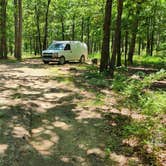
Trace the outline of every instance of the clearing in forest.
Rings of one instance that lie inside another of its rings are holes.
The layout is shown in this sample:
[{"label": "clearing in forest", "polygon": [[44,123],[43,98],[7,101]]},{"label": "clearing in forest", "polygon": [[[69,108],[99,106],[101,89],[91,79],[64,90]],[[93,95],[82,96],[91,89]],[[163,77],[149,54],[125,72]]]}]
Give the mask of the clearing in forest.
[{"label": "clearing in forest", "polygon": [[[124,126],[130,123],[132,118],[144,118],[133,111],[132,114],[127,108],[118,108],[117,95],[107,88],[99,88],[86,82],[83,73],[91,66],[76,64],[67,64],[63,66],[55,65],[43,65],[40,60],[28,60],[21,62],[0,64],[0,151],[0,166],[35,166],[94,166],[127,165],[144,165],[139,156],[132,146],[125,144],[125,139],[122,134]],[[109,122],[106,114],[109,113]],[[106,147],[111,147],[111,150]]]}]

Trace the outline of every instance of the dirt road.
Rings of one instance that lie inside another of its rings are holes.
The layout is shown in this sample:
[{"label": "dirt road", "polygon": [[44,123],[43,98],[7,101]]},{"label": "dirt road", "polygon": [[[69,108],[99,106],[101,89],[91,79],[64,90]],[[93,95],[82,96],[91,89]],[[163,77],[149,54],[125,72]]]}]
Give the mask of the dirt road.
[{"label": "dirt road", "polygon": [[[114,107],[117,103],[113,93],[106,90],[100,90],[100,92],[87,84],[80,74],[84,72],[84,66],[77,64],[67,64],[63,66],[55,65],[43,65],[40,60],[29,60],[22,62],[0,64],[0,166],[99,166],[122,165],[142,165],[140,160],[131,147],[124,146],[121,134],[123,130],[122,127],[130,120],[125,111],[122,113]],[[112,123],[108,127],[108,122],[105,118],[106,112],[112,110]],[[107,148],[111,146],[113,150],[112,152]]]}]

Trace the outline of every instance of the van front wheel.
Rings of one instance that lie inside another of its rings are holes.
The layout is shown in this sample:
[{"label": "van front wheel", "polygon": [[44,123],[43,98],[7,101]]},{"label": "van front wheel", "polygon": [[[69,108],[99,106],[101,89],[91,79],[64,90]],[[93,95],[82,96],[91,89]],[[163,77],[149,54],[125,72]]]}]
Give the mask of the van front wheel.
[{"label": "van front wheel", "polygon": [[65,57],[63,56],[59,58],[59,64],[61,65],[65,64]]},{"label": "van front wheel", "polygon": [[85,63],[85,56],[83,54],[80,59],[80,63],[83,63],[81,64]]},{"label": "van front wheel", "polygon": [[49,64],[49,61],[44,61],[43,60],[44,64]]}]

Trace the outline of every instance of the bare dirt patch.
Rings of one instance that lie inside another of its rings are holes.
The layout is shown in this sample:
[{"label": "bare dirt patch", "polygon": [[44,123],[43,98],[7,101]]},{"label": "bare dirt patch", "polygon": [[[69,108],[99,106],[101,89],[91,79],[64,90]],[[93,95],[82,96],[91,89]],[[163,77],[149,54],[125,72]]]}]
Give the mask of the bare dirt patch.
[{"label": "bare dirt patch", "polygon": [[[112,111],[116,101],[116,99],[112,93],[102,89],[101,93],[105,95],[105,96],[101,105],[96,104],[96,93],[92,86],[89,89],[87,83],[82,80],[78,83],[77,76],[79,73],[84,72],[81,65],[77,64],[66,64],[65,66],[53,65],[43,65],[40,60],[29,60],[24,62],[11,64],[0,64],[0,136],[0,165],[3,166],[9,165],[16,166],[56,166],[95,166],[128,165],[132,162],[136,165],[141,165],[142,162],[133,149],[123,145],[123,139],[121,133],[125,124],[130,122],[130,116],[122,113],[125,111]],[[105,120],[105,112],[111,112],[111,121],[111,125]],[[108,157],[107,150],[107,145],[112,146],[114,150]],[[70,68],[77,68],[73,73]],[[122,125],[118,119],[123,119],[123,123]],[[106,129],[109,125],[109,130]]]}]

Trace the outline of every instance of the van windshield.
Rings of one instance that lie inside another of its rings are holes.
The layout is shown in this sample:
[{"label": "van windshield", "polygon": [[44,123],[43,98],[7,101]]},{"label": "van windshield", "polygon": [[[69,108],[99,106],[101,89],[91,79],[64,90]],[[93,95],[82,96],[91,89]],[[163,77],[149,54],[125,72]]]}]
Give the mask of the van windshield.
[{"label": "van windshield", "polygon": [[47,50],[64,50],[65,44],[61,43],[54,43],[50,45]]}]

